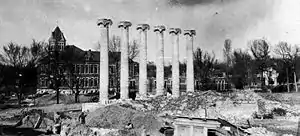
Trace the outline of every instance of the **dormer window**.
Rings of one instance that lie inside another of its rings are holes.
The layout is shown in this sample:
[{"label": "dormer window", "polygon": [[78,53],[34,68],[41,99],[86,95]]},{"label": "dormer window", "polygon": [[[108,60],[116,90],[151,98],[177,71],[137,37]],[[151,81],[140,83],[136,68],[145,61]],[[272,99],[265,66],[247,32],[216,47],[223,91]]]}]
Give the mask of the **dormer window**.
[{"label": "dormer window", "polygon": [[87,61],[88,61],[92,59],[92,54],[91,50],[89,50],[86,52],[85,59]]}]

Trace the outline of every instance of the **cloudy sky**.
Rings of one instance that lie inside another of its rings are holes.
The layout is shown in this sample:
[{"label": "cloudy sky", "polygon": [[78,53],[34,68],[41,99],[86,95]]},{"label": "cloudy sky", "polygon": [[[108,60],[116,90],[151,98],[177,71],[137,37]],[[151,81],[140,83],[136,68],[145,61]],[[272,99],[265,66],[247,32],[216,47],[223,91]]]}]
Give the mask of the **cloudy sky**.
[{"label": "cloudy sky", "polygon": [[[64,33],[68,44],[74,44],[86,50],[91,49],[95,49],[99,38],[99,30],[96,24],[97,18],[111,18],[114,23],[111,28],[111,34],[120,35],[120,30],[116,27],[119,21],[127,20],[132,22],[131,33],[131,39],[137,38],[136,25],[142,23],[148,23],[151,27],[162,24],[169,28],[172,27],[178,27],[184,29],[195,29],[197,32],[195,43],[195,48],[200,47],[205,50],[215,52],[217,58],[221,59],[224,40],[228,38],[232,40],[233,48],[246,48],[248,40],[265,37],[272,45],[280,41],[286,41],[292,44],[300,44],[300,0],[0,0],[0,47],[11,41],[25,45],[29,45],[32,39],[43,40],[48,40],[51,32],[58,25]],[[150,60],[154,60],[155,48],[155,35],[152,28],[149,32],[148,51],[148,56]],[[171,48],[169,38],[169,34],[165,32],[165,56],[171,58]],[[184,36],[181,36],[180,43],[180,57],[182,60],[185,56]]]}]

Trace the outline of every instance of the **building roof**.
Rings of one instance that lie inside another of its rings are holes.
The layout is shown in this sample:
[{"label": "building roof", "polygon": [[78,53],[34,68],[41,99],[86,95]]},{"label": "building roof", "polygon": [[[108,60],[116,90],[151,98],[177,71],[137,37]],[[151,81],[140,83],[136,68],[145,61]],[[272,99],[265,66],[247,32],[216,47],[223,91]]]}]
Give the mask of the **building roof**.
[{"label": "building roof", "polygon": [[54,30],[51,35],[50,40],[62,41],[66,41],[66,40],[63,33],[62,32],[58,26],[54,29]]},{"label": "building roof", "polygon": [[[100,62],[100,52],[98,51],[90,51],[92,50],[85,51],[74,45],[66,45],[63,52],[59,52],[59,57],[60,61],[67,60],[75,63],[94,62]],[[66,40],[63,33],[62,33],[61,29],[57,26],[51,34],[51,36],[49,40],[59,41],[63,41],[65,42]],[[113,64],[117,62],[120,62],[121,56],[121,52],[109,52],[109,64]],[[45,57],[43,58],[44,62],[47,62],[47,57]],[[137,63],[132,60],[129,60],[129,64],[130,63],[132,62]]]}]

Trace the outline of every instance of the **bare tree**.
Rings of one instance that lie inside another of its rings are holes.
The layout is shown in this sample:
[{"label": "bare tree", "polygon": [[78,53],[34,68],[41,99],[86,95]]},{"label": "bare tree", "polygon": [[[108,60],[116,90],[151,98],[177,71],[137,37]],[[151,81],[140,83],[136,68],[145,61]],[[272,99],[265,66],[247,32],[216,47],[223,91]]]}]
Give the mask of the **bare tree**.
[{"label": "bare tree", "polygon": [[31,44],[30,47],[30,51],[31,55],[30,62],[31,65],[37,67],[40,63],[42,61],[40,61],[46,54],[47,56],[46,52],[47,48],[47,43],[42,41],[38,41],[34,39],[33,39]]},{"label": "bare tree", "polygon": [[232,43],[230,39],[226,39],[224,43],[223,53],[226,65],[228,66],[226,67],[230,67],[232,63]]},{"label": "bare tree", "polygon": [[228,79],[229,72],[232,71],[230,70],[232,66],[233,61],[232,58],[233,58],[232,55],[233,57],[232,52],[232,43],[230,39],[226,39],[224,43],[223,53],[226,67],[225,69],[227,81]]},{"label": "bare tree", "polygon": [[18,45],[18,44],[11,42],[4,46],[3,45],[3,50],[4,52],[0,55],[1,60],[4,64],[9,65],[15,67],[24,67],[29,63],[30,59],[30,54],[29,50],[31,50],[27,47]]},{"label": "bare tree", "polygon": [[11,42],[4,46],[3,47],[3,51],[0,55],[1,63],[3,63],[8,68],[10,68],[3,72],[11,72],[10,75],[6,74],[5,75],[7,76],[2,78],[2,81],[5,80],[6,87],[14,88],[10,90],[14,90],[17,95],[19,104],[20,104],[24,93],[27,93],[24,91],[28,91],[28,87],[29,88],[33,86],[36,86],[36,77],[31,75],[32,74],[36,74],[36,67],[35,65],[31,65],[35,56],[32,53],[32,48],[30,48],[16,44],[16,43]]},{"label": "bare tree", "polygon": [[252,59],[249,53],[245,51],[243,51],[240,49],[233,51],[233,67],[234,71],[233,72],[232,81],[237,89],[243,89],[246,84],[250,85],[250,78],[252,74],[250,74],[251,70],[251,67]]},{"label": "bare tree", "polygon": [[139,51],[139,46],[136,40],[134,40],[130,43],[129,48],[129,60],[134,61],[132,60],[136,59],[137,55],[138,57]]},{"label": "bare tree", "polygon": [[264,39],[257,39],[249,42],[250,48],[251,51],[253,56],[254,56],[258,72],[260,72],[261,76],[261,83],[262,83],[261,87],[263,88],[265,85],[264,79],[263,76],[263,72],[266,71],[269,66],[269,62],[268,61],[270,58],[270,47],[268,42]]},{"label": "bare tree", "polygon": [[79,101],[79,92],[80,94],[79,87],[80,89],[83,85],[83,84],[80,79],[81,79],[81,75],[79,73],[79,69],[75,70],[75,64],[76,60],[81,60],[85,57],[83,55],[77,54],[76,54],[72,48],[66,48],[61,54],[61,59],[63,63],[63,69],[65,74],[63,79],[64,85],[65,85],[73,92],[74,96],[75,103],[78,103]]},{"label": "bare tree", "polygon": [[203,90],[207,90],[212,88],[212,80],[211,80],[213,75],[214,69],[214,67],[217,62],[214,54],[209,54],[208,52],[204,52],[201,48],[197,48],[195,52],[194,53],[194,67],[195,73],[194,71],[195,77],[195,78],[202,82],[202,88]]},{"label": "bare tree", "polygon": [[[300,51],[300,48],[296,45],[293,46],[289,44],[286,42],[278,42],[280,43],[276,44],[276,48],[274,50],[275,53],[282,58],[283,61],[285,65],[291,68],[292,68],[294,79],[294,83],[296,91],[297,93],[298,91],[297,82],[296,71],[296,67],[298,55]],[[287,80],[288,92],[289,90],[289,85],[288,81],[289,75],[288,69],[286,69],[287,71]]]},{"label": "bare tree", "polygon": [[[110,40],[109,43],[108,51],[111,52],[120,52],[121,40],[121,38],[119,36],[113,35]],[[129,60],[135,60],[139,53],[139,46],[137,40],[132,40],[129,44]],[[98,43],[95,49],[98,50],[99,50],[99,49],[101,45]]]}]

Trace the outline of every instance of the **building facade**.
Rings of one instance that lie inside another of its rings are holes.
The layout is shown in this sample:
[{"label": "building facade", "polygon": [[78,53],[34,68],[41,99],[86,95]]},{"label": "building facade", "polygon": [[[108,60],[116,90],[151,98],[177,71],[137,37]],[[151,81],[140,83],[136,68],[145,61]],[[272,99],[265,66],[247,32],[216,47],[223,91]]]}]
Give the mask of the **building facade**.
[{"label": "building facade", "polygon": [[[70,87],[75,80],[70,79],[75,77],[78,82],[79,89],[81,94],[98,93],[99,83],[99,77],[100,69],[99,65],[100,59],[100,51],[93,51],[89,50],[85,51],[74,45],[67,45],[65,36],[58,26],[52,33],[49,39],[49,49],[50,54],[57,52],[59,57],[58,58],[58,66],[62,67],[66,66],[66,63],[70,63],[73,67],[71,71],[73,75],[72,78],[68,72],[62,73],[66,79],[61,82],[60,89],[60,93],[66,94],[70,94],[74,93],[75,87]],[[109,52],[109,90],[112,92],[119,90],[120,74],[120,52]],[[47,72],[49,71],[49,61],[42,61],[38,69],[39,72],[38,77],[38,86],[37,93],[43,93],[47,92],[50,93],[54,93],[54,91],[51,87],[51,78]],[[138,77],[138,63],[130,60],[129,72],[130,78],[130,88],[136,88]],[[75,58],[70,58],[66,59],[70,62],[63,61],[62,57],[73,57]],[[61,54],[68,52],[70,53],[64,56]]]}]

